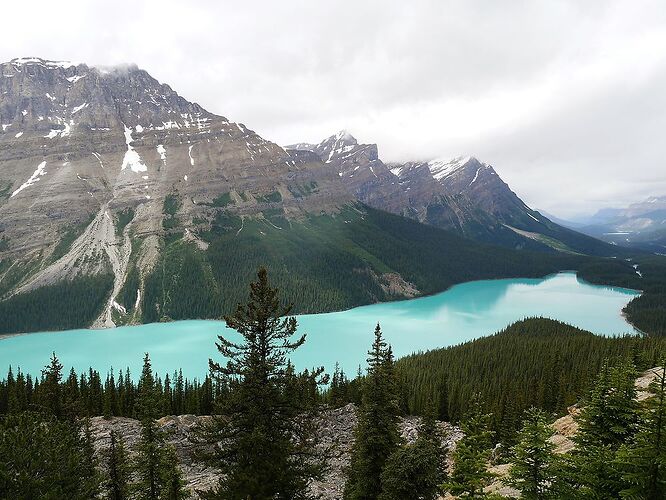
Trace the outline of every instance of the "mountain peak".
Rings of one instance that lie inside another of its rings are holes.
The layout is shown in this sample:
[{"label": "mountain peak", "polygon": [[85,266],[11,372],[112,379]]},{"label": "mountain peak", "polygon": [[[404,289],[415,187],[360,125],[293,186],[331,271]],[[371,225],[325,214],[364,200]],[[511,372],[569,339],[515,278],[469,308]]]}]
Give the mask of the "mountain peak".
[{"label": "mountain peak", "polygon": [[12,59],[9,63],[17,66],[32,65],[38,65],[55,68],[57,67],[65,69],[82,65],[82,63],[75,62],[69,61],[56,61],[44,59],[37,57],[24,57],[22,58],[16,58]]},{"label": "mountain peak", "polygon": [[350,133],[346,129],[341,130],[334,136],[336,141],[349,145],[354,145],[358,144],[357,139]]}]

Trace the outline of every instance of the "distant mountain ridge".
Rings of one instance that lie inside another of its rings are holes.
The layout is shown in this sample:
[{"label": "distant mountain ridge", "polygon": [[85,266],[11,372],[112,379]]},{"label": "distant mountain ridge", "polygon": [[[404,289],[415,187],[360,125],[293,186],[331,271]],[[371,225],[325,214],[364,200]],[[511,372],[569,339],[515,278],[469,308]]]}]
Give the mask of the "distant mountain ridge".
[{"label": "distant mountain ridge", "polygon": [[370,206],[415,219],[421,222],[457,232],[462,235],[482,242],[498,244],[512,248],[604,255],[611,255],[616,251],[602,242],[561,226],[526,205],[500,177],[492,166],[471,156],[462,156],[452,159],[441,159],[385,164],[380,158],[376,144],[361,144],[348,132],[343,130],[315,145],[305,143],[286,146],[286,149],[305,150],[316,153],[324,162],[336,170],[347,186],[359,199]]},{"label": "distant mountain ridge", "polygon": [[584,225],[577,229],[584,233],[617,245],[632,247],[659,253],[666,253],[666,196],[652,196],[641,202],[634,203],[624,208],[606,208],[599,211],[595,214]]}]

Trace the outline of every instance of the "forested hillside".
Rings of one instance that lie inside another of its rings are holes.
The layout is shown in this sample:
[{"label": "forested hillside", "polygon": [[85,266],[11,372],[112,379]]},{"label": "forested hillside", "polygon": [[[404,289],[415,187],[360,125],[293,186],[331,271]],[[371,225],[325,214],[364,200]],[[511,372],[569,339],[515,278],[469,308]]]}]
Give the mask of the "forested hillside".
[{"label": "forested hillside", "polygon": [[422,413],[429,399],[436,400],[441,419],[459,420],[467,410],[471,396],[476,393],[482,393],[489,411],[493,413],[492,427],[500,440],[511,440],[524,411],[531,406],[537,406],[551,413],[561,414],[585,394],[604,360],[630,358],[640,370],[657,365],[666,353],[666,337],[610,337],[600,336],[551,319],[535,318],[517,322],[494,335],[451,347],[408,356],[396,361],[396,370],[404,390],[403,403],[407,413]]}]

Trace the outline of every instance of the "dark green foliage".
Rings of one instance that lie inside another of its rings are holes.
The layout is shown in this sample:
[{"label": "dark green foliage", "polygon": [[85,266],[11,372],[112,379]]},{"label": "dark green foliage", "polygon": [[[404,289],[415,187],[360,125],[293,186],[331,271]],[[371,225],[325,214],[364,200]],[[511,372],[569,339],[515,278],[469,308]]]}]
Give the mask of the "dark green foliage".
[{"label": "dark green foliage", "polygon": [[218,284],[214,277],[214,273],[204,255],[194,245],[183,242],[176,242],[166,246],[154,270],[146,280],[143,301],[143,322],[148,323],[174,319],[195,318],[219,318],[221,298]]},{"label": "dark green foliage", "polygon": [[118,435],[116,431],[112,430],[110,434],[110,443],[106,461],[106,465],[107,477],[105,483],[106,498],[109,500],[129,500],[130,490],[129,485],[131,472],[129,458],[122,437]]},{"label": "dark green foliage", "polygon": [[115,227],[116,235],[122,235],[125,227],[133,220],[135,213],[134,208],[128,207],[118,212],[117,211],[115,221]]},{"label": "dark green foliage", "polygon": [[[538,277],[564,269],[576,268],[585,257],[535,254],[478,244],[444,231],[359,205],[345,208],[337,215],[311,216],[301,221],[287,221],[281,209],[265,209],[264,219],[239,217],[223,210],[217,213],[209,231],[197,235],[210,246],[204,251],[182,241],[166,242],[160,260],[146,283],[143,322],[166,319],[217,318],[220,314],[233,312],[235,305],[244,300],[245,286],[260,265],[270,268],[272,281],[298,305],[294,312],[318,312],[335,310],[396,298],[381,287],[381,274],[397,273],[425,294],[439,292],[456,283],[476,279],[507,277]],[[180,270],[186,258],[196,265],[185,273]]]},{"label": "dark green foliage", "polygon": [[616,461],[616,453],[622,444],[632,439],[636,431],[637,405],[635,401],[636,391],[634,385],[636,374],[635,368],[631,363],[624,361],[612,367],[604,363],[580,414],[576,419],[579,427],[574,439],[576,447],[567,459],[564,476],[570,487],[584,498],[618,498],[620,492],[627,486],[623,480]]},{"label": "dark green foliage", "polygon": [[277,203],[282,201],[282,196],[279,191],[274,191],[264,195],[255,195],[255,199],[260,202],[269,203]]},{"label": "dark green foliage", "polygon": [[396,369],[402,386],[408,388],[405,395],[406,409],[409,413],[422,414],[429,399],[440,402],[440,417],[458,421],[467,408],[469,399],[474,393],[481,392],[493,416],[492,427],[500,441],[513,444],[512,435],[519,425],[522,413],[531,406],[537,406],[550,413],[562,413],[586,393],[605,359],[634,357],[640,370],[657,365],[666,349],[666,340],[659,337],[604,337],[549,319],[533,318],[517,322],[495,335],[474,340],[460,345],[405,357],[397,360]]},{"label": "dark green foliage", "polygon": [[95,214],[90,214],[87,219],[80,223],[66,228],[60,233],[60,239],[49,258],[49,262],[55,262],[67,253],[76,239],[81,235],[87,226],[91,223],[95,216]]},{"label": "dark green foliage", "polygon": [[636,394],[634,383],[637,373],[635,367],[629,361],[624,361],[611,367],[607,362],[603,364],[593,387],[577,420],[579,428],[576,438],[576,442],[579,448],[584,449],[594,445],[610,446],[613,450],[633,436],[635,429],[637,404],[635,400]]},{"label": "dark green foliage", "polygon": [[355,439],[351,454],[351,458],[344,490],[344,498],[351,500],[378,499],[382,491],[381,476],[388,458],[396,451],[400,441],[397,424],[398,420],[397,390],[394,369],[394,363],[391,349],[384,340],[378,323],[374,333],[375,337],[368,358],[368,371],[363,383],[362,401],[358,414],[358,423],[354,433]]},{"label": "dark green foliage", "polygon": [[136,461],[136,471],[138,480],[134,487],[138,498],[142,500],[180,500],[186,497],[183,479],[177,461],[174,450],[166,445],[164,432],[158,428],[155,419],[161,415],[160,400],[160,391],[153,375],[149,355],[145,354],[142,373],[138,386],[138,400],[136,410],[137,416],[141,422],[141,436],[138,446],[138,455]]},{"label": "dark green foliage", "polygon": [[0,237],[0,252],[5,251],[9,249],[9,241],[5,236],[1,236],[3,237]]},{"label": "dark green foliage", "polygon": [[517,443],[512,450],[512,465],[507,483],[521,492],[521,498],[528,500],[540,500],[552,498],[558,498],[559,493],[557,489],[559,485],[558,470],[558,459],[554,453],[555,445],[549,441],[553,431],[549,424],[549,416],[542,410],[532,407],[526,411],[522,426],[517,438]]},{"label": "dark green foliage", "polygon": [[[289,373],[288,355],[305,342],[305,335],[295,338],[297,327],[296,319],[290,316],[291,306],[282,307],[276,290],[269,285],[266,269],[259,269],[256,282],[251,283],[249,300],[246,305],[238,305],[235,313],[224,318],[228,327],[236,330],[241,337],[240,342],[233,342],[222,335],[218,336],[217,349],[228,360],[224,366],[210,359],[211,374],[217,379],[224,380],[230,389],[228,397],[221,401],[218,412],[205,432],[205,437],[216,445],[209,462],[221,468],[225,475],[214,491],[209,492],[207,498],[233,499],[265,499],[274,498],[309,499],[307,488],[309,480],[321,476],[322,464],[315,449],[314,419],[317,411],[310,401],[295,397],[293,392],[295,379]],[[318,369],[309,376],[315,389],[322,369]]]},{"label": "dark green foliage", "polygon": [[179,224],[179,220],[176,215],[178,211],[182,205],[180,198],[174,194],[170,194],[165,197],[163,204],[163,212],[164,216],[163,220],[162,225],[165,230],[170,230],[176,228]]},{"label": "dark green foliage", "polygon": [[11,193],[12,184],[8,182],[0,182],[0,201],[5,200],[9,198]]},{"label": "dark green foliage", "polygon": [[470,402],[469,409],[461,423],[461,427],[464,434],[463,438],[457,443],[453,456],[454,463],[450,478],[444,483],[444,488],[452,494],[466,498],[478,498],[483,496],[483,488],[489,484],[493,476],[486,468],[491,455],[493,434],[490,428],[491,415],[486,413],[480,395],[473,396]]},{"label": "dark green foliage", "polygon": [[178,463],[178,458],[175,451],[172,446],[167,446],[163,451],[163,461],[161,474],[162,488],[160,500],[184,500],[191,497],[185,486],[185,481],[182,472]]},{"label": "dark green foliage", "polygon": [[234,202],[232,197],[231,196],[230,192],[226,192],[221,194],[214,199],[211,205],[211,206],[218,207],[225,207],[230,204]]},{"label": "dark green foliage", "polygon": [[46,414],[58,418],[64,417],[63,404],[63,399],[61,391],[62,370],[63,366],[53,352],[50,362],[42,372],[42,382],[40,385],[39,401],[41,402],[41,408]]},{"label": "dark green foliage", "polygon": [[638,430],[634,438],[623,446],[618,453],[618,467],[626,484],[626,488],[621,493],[624,498],[637,498],[649,500],[657,500],[666,498],[666,363],[662,363],[656,378],[649,388],[652,397],[645,400],[641,410]]},{"label": "dark green foliage", "polygon": [[126,276],[124,284],[117,297],[118,302],[123,305],[128,313],[134,309],[140,284],[140,278],[138,270],[135,266],[131,266]]},{"label": "dark green foliage", "polygon": [[100,276],[77,278],[71,281],[65,281],[16,295],[0,303],[0,333],[9,333],[48,330],[56,330],[80,328],[89,326],[99,314],[105,304],[113,284],[113,279],[111,275],[105,274]]},{"label": "dark green foliage", "polygon": [[99,487],[97,475],[93,474],[87,449],[80,427],[70,421],[61,421],[36,413],[22,413],[0,417],[0,497],[14,500],[51,499],[88,499],[93,498]]},{"label": "dark green foliage", "polygon": [[390,455],[382,472],[381,477],[382,492],[379,498],[383,500],[432,500],[438,497],[440,490],[440,485],[444,479],[443,466],[443,455],[434,417],[434,406],[430,405],[429,410],[423,420],[417,440],[413,443],[400,447]]}]

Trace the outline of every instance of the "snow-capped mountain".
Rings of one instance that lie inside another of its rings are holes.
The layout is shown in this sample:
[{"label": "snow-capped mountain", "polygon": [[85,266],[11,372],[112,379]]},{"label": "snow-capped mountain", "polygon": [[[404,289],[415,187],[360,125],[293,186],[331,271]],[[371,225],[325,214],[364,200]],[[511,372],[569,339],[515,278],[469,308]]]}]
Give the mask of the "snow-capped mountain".
[{"label": "snow-capped mountain", "polygon": [[[187,100],[137,67],[97,68],[79,64],[23,57],[0,65],[0,258],[15,263],[10,274],[0,273],[0,292],[27,291],[65,279],[112,270],[115,277],[114,297],[125,282],[129,262],[140,261],[140,269],[150,269],[159,253],[160,237],[169,232],[184,232],[189,239],[214,224],[220,205],[240,217],[259,216],[266,210],[281,210],[290,217],[304,217],[311,213],[332,212],[354,200],[335,175],[313,153],[288,153],[281,147],[264,139],[240,123],[234,123]],[[129,235],[140,235],[143,243],[137,249]],[[111,306],[104,321],[111,322]]]},{"label": "snow-capped mountain", "polygon": [[606,253],[610,249],[594,240],[557,225],[525,204],[500,177],[492,166],[471,156],[461,156],[451,159],[438,159],[387,165],[379,159],[377,144],[360,144],[348,131],[342,131],[315,145],[294,145],[286,148],[306,149],[317,153],[323,161],[336,170],[347,186],[360,200],[371,206],[416,219],[429,224],[456,231],[466,236],[482,241],[513,247],[591,253]]}]

